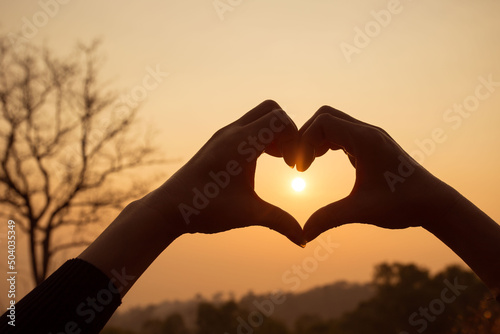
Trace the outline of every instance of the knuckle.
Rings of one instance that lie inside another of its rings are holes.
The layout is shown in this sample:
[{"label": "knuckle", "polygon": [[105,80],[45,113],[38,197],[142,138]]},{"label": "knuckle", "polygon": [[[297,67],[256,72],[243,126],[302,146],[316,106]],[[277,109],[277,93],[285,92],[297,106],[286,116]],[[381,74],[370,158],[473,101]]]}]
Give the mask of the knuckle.
[{"label": "knuckle", "polygon": [[218,130],[212,135],[211,140],[215,140],[217,139],[231,137],[236,133],[239,131],[239,127],[236,124],[232,123],[234,124],[230,124],[223,127]]},{"label": "knuckle", "polygon": [[316,111],[315,116],[318,117],[321,115],[328,114],[333,110],[333,108],[327,105],[323,105]]},{"label": "knuckle", "polygon": [[276,109],[280,108],[279,104],[273,100],[272,99],[268,99],[264,101],[261,104],[262,107],[268,109]]},{"label": "knuckle", "polygon": [[365,142],[370,143],[370,145],[379,149],[383,149],[389,147],[387,146],[392,146],[390,138],[384,131],[378,128],[372,127],[366,127],[364,126],[359,128],[360,130],[360,134]]},{"label": "knuckle", "polygon": [[322,106],[318,109],[318,113],[325,113],[329,112],[334,109],[330,106],[328,105],[324,105]]}]

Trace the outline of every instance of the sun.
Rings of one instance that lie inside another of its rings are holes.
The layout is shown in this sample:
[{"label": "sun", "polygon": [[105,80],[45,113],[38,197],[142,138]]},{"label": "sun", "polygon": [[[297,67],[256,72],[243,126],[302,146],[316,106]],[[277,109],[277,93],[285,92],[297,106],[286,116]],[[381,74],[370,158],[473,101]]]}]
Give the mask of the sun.
[{"label": "sun", "polygon": [[291,185],[293,189],[297,192],[300,192],[304,190],[306,186],[306,184],[305,180],[300,177],[297,177],[293,179]]}]

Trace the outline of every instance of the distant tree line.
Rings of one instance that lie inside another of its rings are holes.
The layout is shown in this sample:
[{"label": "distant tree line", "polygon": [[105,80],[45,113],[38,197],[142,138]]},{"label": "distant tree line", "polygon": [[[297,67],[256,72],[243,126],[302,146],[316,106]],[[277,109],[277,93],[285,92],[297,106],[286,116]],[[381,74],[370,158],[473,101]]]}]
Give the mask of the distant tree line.
[{"label": "distant tree line", "polygon": [[[379,334],[410,334],[417,333],[440,334],[500,334],[500,307],[474,273],[456,266],[451,266],[432,276],[427,270],[412,264],[382,264],[376,266],[372,283],[375,288],[375,294],[352,310],[335,319],[325,319],[315,314],[305,314],[296,319],[292,329],[281,319],[276,319],[272,316],[263,315],[254,309],[249,309],[234,300],[223,302],[218,304],[205,301],[198,303],[196,328],[189,328],[181,314],[173,313],[163,319],[146,320],[143,324],[141,334],[266,334],[363,334],[368,333]],[[104,329],[103,334],[140,334],[134,331],[112,327]]]}]

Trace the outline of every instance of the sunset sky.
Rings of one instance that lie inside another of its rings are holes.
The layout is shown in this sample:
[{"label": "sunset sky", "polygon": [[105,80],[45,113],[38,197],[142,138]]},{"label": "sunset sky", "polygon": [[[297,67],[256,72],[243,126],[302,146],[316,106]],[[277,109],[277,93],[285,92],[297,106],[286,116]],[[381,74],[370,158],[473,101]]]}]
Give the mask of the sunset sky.
[{"label": "sunset sky", "polygon": [[[453,186],[494,219],[500,222],[500,130],[500,2],[488,0],[399,1],[257,0],[168,0],[121,1],[73,0],[45,0],[0,1],[0,33],[22,33],[35,44],[46,45],[58,53],[67,54],[73,50],[77,41],[87,42],[100,37],[106,60],[103,73],[122,94],[129,94],[152,69],[163,73],[157,88],[150,90],[142,103],[140,118],[146,124],[153,124],[166,157],[181,161],[165,165],[165,176],[171,175],[197,151],[216,130],[233,121],[265,99],[276,100],[300,127],[322,105],[331,105],[360,119],[384,128],[431,172]],[[437,239],[421,228],[393,231],[365,225],[354,224],[327,231],[303,250],[269,229],[254,227],[212,235],[186,235],[178,239],[158,258],[124,299],[121,309],[172,299],[188,299],[199,293],[209,297],[218,291],[233,292],[239,296],[251,290],[257,293],[278,289],[299,291],[338,280],[365,282],[370,280],[374,265],[384,261],[414,262],[434,271],[461,260]],[[264,199],[287,210],[302,224],[318,208],[347,195],[354,184],[354,170],[342,152],[330,152],[301,175],[308,184],[303,192],[294,192],[290,182],[301,173],[287,167],[283,160],[265,156],[258,161],[255,190]],[[290,271],[294,266],[303,266],[328,239],[337,247],[305,277],[293,276]],[[431,138],[437,128],[443,133],[438,142]]]}]

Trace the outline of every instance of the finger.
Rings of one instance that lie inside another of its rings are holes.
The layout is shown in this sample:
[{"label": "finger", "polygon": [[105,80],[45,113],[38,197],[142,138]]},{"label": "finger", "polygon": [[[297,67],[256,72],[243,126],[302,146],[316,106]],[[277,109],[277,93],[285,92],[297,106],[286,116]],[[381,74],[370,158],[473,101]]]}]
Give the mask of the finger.
[{"label": "finger", "polygon": [[[320,139],[316,139],[315,144],[308,143],[301,140],[297,148],[296,161],[297,169],[300,171],[304,171],[308,169],[316,157],[319,157],[325,154],[330,149],[334,150],[343,149],[343,147],[327,140],[326,136]],[[356,124],[364,124],[364,123],[345,113],[329,106],[323,106],[299,129],[299,136],[302,137],[309,129],[313,124],[317,123],[318,116],[326,115],[330,115],[342,120]],[[351,162],[354,166],[354,159],[348,155]]]},{"label": "finger", "polygon": [[257,216],[256,225],[267,227],[276,231],[285,236],[295,244],[301,247],[305,247],[306,243],[302,228],[295,218],[285,211],[278,207],[259,199],[259,207],[254,212]]},{"label": "finger", "polygon": [[276,101],[270,100],[266,100],[258,105],[238,119],[235,123],[241,126],[244,126],[257,120],[266,115],[270,112],[276,109],[282,109]]},{"label": "finger", "polygon": [[296,154],[295,162],[297,170],[300,172],[304,172],[308,169],[315,159],[316,155],[315,150],[315,146],[309,143],[304,141],[301,138]]},{"label": "finger", "polygon": [[244,127],[247,138],[251,141],[251,145],[256,148],[259,154],[265,152],[273,156],[284,157],[286,163],[292,167],[294,164],[294,153],[296,149],[298,141],[298,131],[295,124],[283,110],[278,109],[274,109],[253,122],[248,124]]},{"label": "finger", "polygon": [[328,114],[347,121],[360,124],[367,124],[337,109],[333,108],[329,106],[322,106],[322,107],[318,109],[312,117],[300,128],[299,133],[302,134],[305,132],[318,116],[325,114]]},{"label": "finger", "polygon": [[360,209],[356,207],[354,201],[350,196],[328,205],[318,210],[310,216],[303,228],[305,238],[307,242],[314,240],[320,234],[332,228],[350,223],[361,222],[362,218],[361,219]]},{"label": "finger", "polygon": [[302,134],[297,155],[297,170],[304,171],[308,169],[317,154],[311,152],[316,152],[316,150],[321,150],[327,144],[331,147],[339,147],[354,157],[356,157],[356,147],[363,143],[364,133],[364,125],[357,123],[353,123],[349,121],[335,117],[328,113],[323,113],[314,119],[305,132]]},{"label": "finger", "polygon": [[283,142],[281,146],[281,152],[285,162],[289,166],[293,168],[295,165],[296,155],[297,149],[298,151],[299,141],[298,134],[297,132],[297,137],[296,139],[291,141]]},{"label": "finger", "polygon": [[[308,128],[312,125],[316,118],[322,115],[326,114],[331,115],[337,118],[356,124],[377,129],[381,131],[390,137],[384,130],[376,126],[367,123],[357,119],[337,109],[333,108],[329,106],[323,106],[300,128],[299,133],[300,136],[307,131]],[[322,156],[324,154],[330,149],[334,150],[343,149],[339,146],[331,143],[329,144],[323,144],[320,148],[316,147],[315,151],[316,157]],[[349,158],[353,164],[352,157],[349,156]]]},{"label": "finger", "polygon": [[354,168],[356,168],[357,162],[356,163],[356,158],[348,153],[346,152],[345,152],[349,160]]},{"label": "finger", "polygon": [[[355,124],[362,125],[379,130],[392,139],[392,137],[383,129],[375,125],[370,124],[353,117],[352,116],[332,107],[328,106],[323,106],[317,111],[313,117],[313,118],[318,116],[319,115],[326,113],[341,119],[351,122]],[[301,128],[302,131],[306,131],[305,130],[304,126],[309,123],[306,122]]]}]

